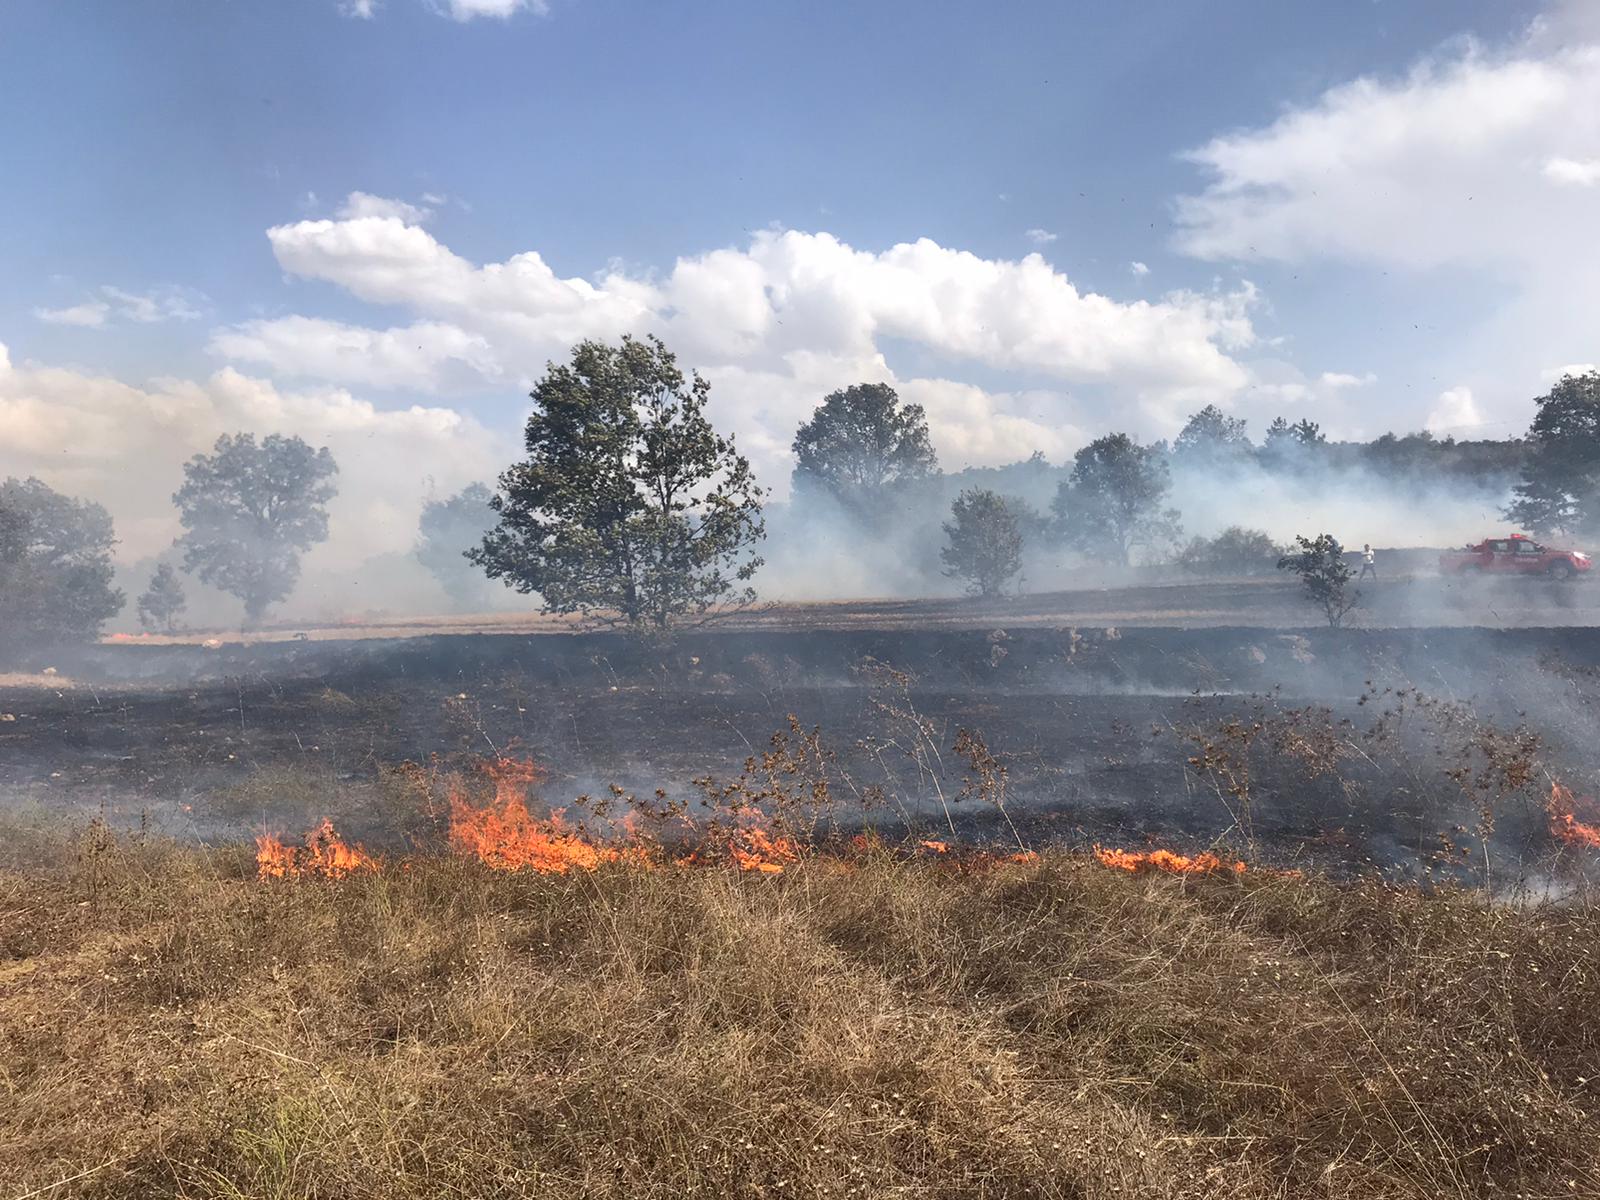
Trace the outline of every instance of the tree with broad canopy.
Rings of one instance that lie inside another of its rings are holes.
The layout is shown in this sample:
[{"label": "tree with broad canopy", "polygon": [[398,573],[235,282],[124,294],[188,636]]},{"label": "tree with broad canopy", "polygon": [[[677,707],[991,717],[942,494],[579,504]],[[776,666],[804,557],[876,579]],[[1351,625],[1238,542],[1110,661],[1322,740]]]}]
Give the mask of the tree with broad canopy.
[{"label": "tree with broad canopy", "polygon": [[733,440],[717,434],[705,416],[710,384],[697,375],[688,381],[661,340],[625,337],[619,347],[588,340],[575,347],[569,364],[551,365],[532,393],[534,407],[525,429],[526,457],[503,472],[492,505],[500,520],[468,557],[521,593],[538,593],[547,612],[579,614],[593,621],[661,632],[686,617],[705,617],[717,608],[750,604],[756,595],[748,583],[763,561],[752,552],[764,535],[760,489]]},{"label": "tree with broad canopy", "polygon": [[884,512],[885,493],[900,483],[927,478],[939,470],[923,407],[916,404],[902,404],[891,386],[881,384],[858,384],[831,393],[798,430],[792,446],[796,459],[794,483],[797,494],[811,487],[831,495],[857,516],[872,520]]},{"label": "tree with broad canopy", "polygon": [[942,525],[948,543],[941,551],[946,576],[966,579],[972,592],[985,597],[998,595],[1009,580],[1019,573],[1023,541],[1017,516],[1003,496],[993,490],[973,488],[962,491],[952,506],[952,519]]},{"label": "tree with broad canopy", "polygon": [[184,550],[184,570],[243,601],[247,622],[258,624],[271,604],[288,596],[299,579],[301,554],[328,537],[327,503],[337,494],[337,466],[327,448],[314,449],[297,436],[268,435],[259,444],[252,433],[219,436],[211,454],[195,455],[184,467],[185,483],[173,497],[185,530],[176,543]]},{"label": "tree with broad canopy", "polygon": [[95,640],[105,622],[123,608],[124,593],[112,585],[114,570],[110,553],[116,541],[111,517],[101,505],[61,495],[37,478],[7,479],[0,486],[0,650],[14,651],[25,647]]}]

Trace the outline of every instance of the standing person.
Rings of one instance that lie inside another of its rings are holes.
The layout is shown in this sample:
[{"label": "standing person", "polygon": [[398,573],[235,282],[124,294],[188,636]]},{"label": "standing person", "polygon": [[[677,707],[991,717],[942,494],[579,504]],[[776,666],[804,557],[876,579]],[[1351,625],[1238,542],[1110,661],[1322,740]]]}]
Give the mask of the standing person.
[{"label": "standing person", "polygon": [[1363,557],[1361,570],[1358,578],[1358,582],[1366,579],[1369,575],[1376,580],[1377,574],[1375,567],[1375,553],[1369,544],[1364,544],[1362,553]]}]

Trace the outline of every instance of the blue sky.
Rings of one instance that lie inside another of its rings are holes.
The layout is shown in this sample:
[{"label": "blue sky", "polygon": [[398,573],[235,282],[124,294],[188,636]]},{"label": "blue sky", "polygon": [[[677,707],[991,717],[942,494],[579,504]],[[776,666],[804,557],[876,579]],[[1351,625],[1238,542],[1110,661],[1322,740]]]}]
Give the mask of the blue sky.
[{"label": "blue sky", "polygon": [[[1593,222],[1600,200],[1600,31],[1584,3],[1221,0],[1148,3],[626,3],[621,0],[9,0],[0,11],[0,156],[0,418],[16,436],[0,452],[0,473],[37,472],[120,504],[137,545],[167,537],[164,498],[182,456],[229,424],[300,427],[371,461],[345,520],[399,546],[415,519],[404,493],[485,476],[511,457],[530,379],[575,336],[657,330],[712,379],[720,416],[780,487],[794,425],[827,389],[863,377],[888,378],[927,406],[946,463],[1006,461],[1039,448],[1058,460],[1107,427],[1166,437],[1186,413],[1215,400],[1262,426],[1279,411],[1351,436],[1426,425],[1465,436],[1515,433],[1549,372],[1600,357],[1573,306],[1600,297]],[[148,487],[128,490],[126,462],[148,467]]]}]

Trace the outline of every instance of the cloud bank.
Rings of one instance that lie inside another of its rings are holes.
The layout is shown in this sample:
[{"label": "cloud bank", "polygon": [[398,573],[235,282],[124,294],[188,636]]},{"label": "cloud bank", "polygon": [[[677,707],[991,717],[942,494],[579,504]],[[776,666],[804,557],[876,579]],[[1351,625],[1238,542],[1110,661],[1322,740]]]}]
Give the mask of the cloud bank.
[{"label": "cloud bank", "polygon": [[[1570,361],[1593,349],[1593,313],[1600,302],[1600,241],[1595,235],[1600,164],[1600,23],[1594,5],[1558,4],[1512,45],[1492,50],[1469,40],[1425,58],[1398,79],[1360,78],[1327,90],[1314,104],[1290,109],[1268,125],[1218,136],[1186,155],[1209,177],[1204,189],[1176,201],[1176,250],[1209,261],[1303,264],[1332,260],[1455,282],[1471,280],[1469,297],[1489,312],[1480,328],[1465,329],[1440,373],[1467,373],[1487,391],[1526,397],[1539,372],[1553,362]],[[1526,400],[1517,400],[1517,415],[1526,416]]]},{"label": "cloud bank", "polygon": [[[1132,422],[1169,433],[1195,406],[1228,401],[1251,380],[1239,355],[1257,342],[1250,316],[1258,298],[1251,285],[1127,302],[1085,291],[1035,253],[1016,260],[989,259],[923,239],[875,251],[856,248],[825,232],[769,229],[738,246],[680,258],[662,274],[635,274],[613,267],[590,278],[560,276],[535,249],[489,264],[467,261],[423,227],[417,215],[364,195],[336,219],[299,221],[270,228],[267,237],[278,264],[291,277],[332,285],[353,298],[408,313],[409,321],[381,328],[299,314],[247,322],[215,331],[210,346],[219,357],[282,377],[451,395],[490,391],[517,395],[578,340],[654,332],[711,380],[719,418],[739,435],[769,483],[786,484],[792,432],[829,390],[864,380],[886,380],[929,407],[934,439],[957,465],[995,463],[1075,447],[1075,389],[1096,388]],[[977,372],[1017,376],[1026,386],[982,389],[965,377]],[[937,372],[899,368],[896,361],[912,358]]]}]

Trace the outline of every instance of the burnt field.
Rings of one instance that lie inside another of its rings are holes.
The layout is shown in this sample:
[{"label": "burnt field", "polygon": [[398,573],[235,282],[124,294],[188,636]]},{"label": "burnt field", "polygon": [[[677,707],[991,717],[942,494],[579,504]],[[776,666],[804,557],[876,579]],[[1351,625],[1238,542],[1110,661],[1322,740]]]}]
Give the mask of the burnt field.
[{"label": "burnt field", "polygon": [[747,629],[687,634],[662,647],[605,634],[483,635],[221,646],[103,646],[61,663],[57,677],[16,678],[0,691],[0,783],[14,808],[88,816],[208,841],[236,840],[262,828],[295,832],[328,815],[349,835],[382,846],[416,836],[425,824],[402,783],[407,770],[463,767],[488,757],[530,757],[546,771],[537,796],[554,807],[620,794],[694,802],[716,786],[756,791],[760,778],[740,775],[780,735],[791,748],[814,733],[812,770],[830,793],[823,831],[874,826],[887,832],[1003,843],[1197,847],[1220,843],[1259,860],[1347,869],[1476,872],[1491,862],[1514,878],[1543,874],[1564,849],[1551,841],[1548,798],[1557,779],[1583,794],[1600,767],[1594,705],[1600,693],[1600,636],[1593,628],[1310,630],[1053,627],[996,622],[975,629]]},{"label": "burnt field", "polygon": [[[1297,581],[1275,576],[1207,580],[1136,571],[1102,586],[992,598],[891,598],[769,603],[721,617],[717,627],[729,631],[896,630],[912,633],[935,630],[1076,626],[1297,629],[1317,619]],[[1540,577],[1443,576],[1432,566],[1436,552],[1389,550],[1378,552],[1379,579],[1358,584],[1362,602],[1346,621],[1350,626],[1367,629],[1456,627],[1535,628],[1600,625],[1600,584],[1586,580],[1563,583]],[[567,619],[530,610],[525,611],[429,616],[383,614],[382,610],[333,620],[280,622],[247,633],[236,630],[198,631],[178,636],[120,634],[110,640],[148,645],[195,644],[212,637],[226,642],[337,641],[471,634],[569,633],[575,628]]]}]

